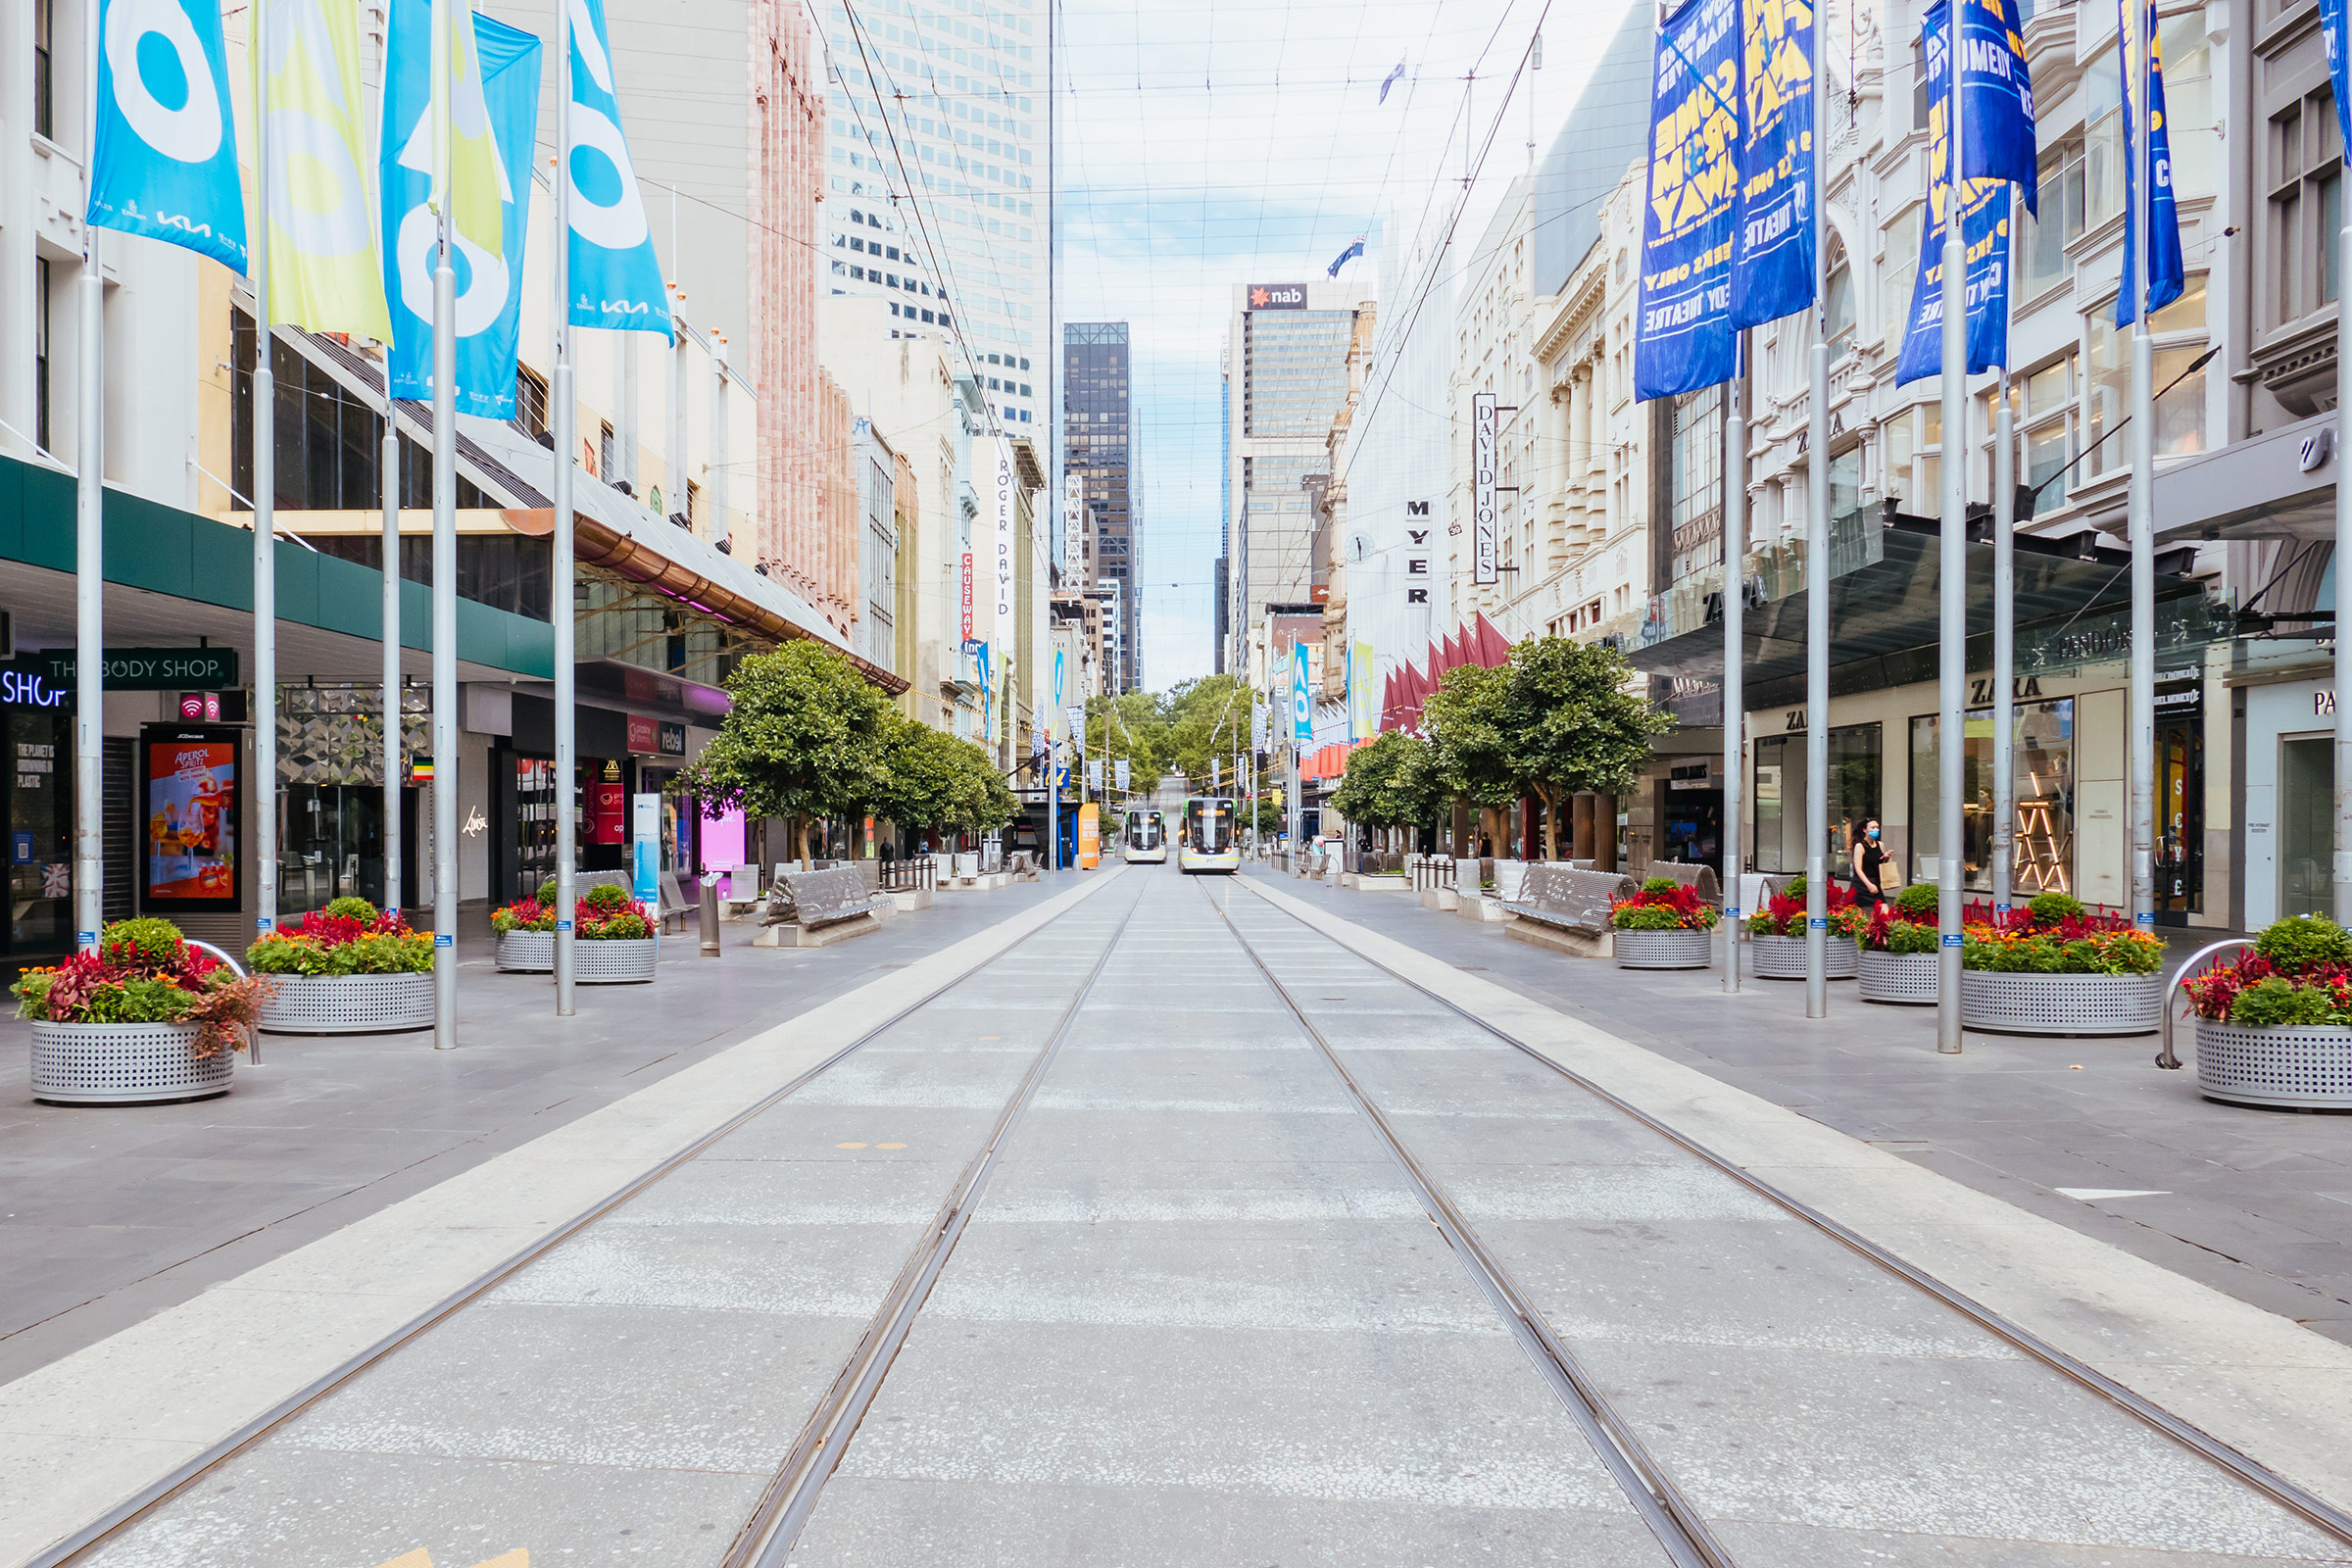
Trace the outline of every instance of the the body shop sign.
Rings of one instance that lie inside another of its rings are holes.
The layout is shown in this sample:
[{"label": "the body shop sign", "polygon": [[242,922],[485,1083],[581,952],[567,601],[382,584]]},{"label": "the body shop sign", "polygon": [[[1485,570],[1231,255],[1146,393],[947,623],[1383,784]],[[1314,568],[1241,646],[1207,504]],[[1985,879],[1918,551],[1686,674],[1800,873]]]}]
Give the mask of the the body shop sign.
[{"label": "the body shop sign", "polygon": [[[236,649],[201,647],[178,649],[145,648],[107,649],[103,655],[102,685],[109,690],[221,690],[238,684],[238,658]],[[73,686],[76,678],[76,661],[74,649],[43,651],[47,677],[52,685]]]}]

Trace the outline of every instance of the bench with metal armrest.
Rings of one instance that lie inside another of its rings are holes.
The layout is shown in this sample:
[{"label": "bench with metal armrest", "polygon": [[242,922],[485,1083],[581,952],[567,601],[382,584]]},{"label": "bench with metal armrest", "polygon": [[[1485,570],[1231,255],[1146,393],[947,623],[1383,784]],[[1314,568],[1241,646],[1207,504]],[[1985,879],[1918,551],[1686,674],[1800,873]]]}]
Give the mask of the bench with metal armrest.
[{"label": "bench with metal armrest", "polygon": [[890,906],[870,889],[862,872],[855,865],[841,865],[822,870],[800,871],[780,866],[760,917],[761,930],[754,945],[769,947],[816,947],[880,928],[879,909]]},{"label": "bench with metal armrest", "polygon": [[1519,899],[1503,902],[1503,907],[1519,918],[1505,929],[1508,935],[1582,956],[1608,956],[1611,952],[1611,907],[1615,902],[1638,892],[1638,884],[1628,875],[1548,864],[1529,865]]}]

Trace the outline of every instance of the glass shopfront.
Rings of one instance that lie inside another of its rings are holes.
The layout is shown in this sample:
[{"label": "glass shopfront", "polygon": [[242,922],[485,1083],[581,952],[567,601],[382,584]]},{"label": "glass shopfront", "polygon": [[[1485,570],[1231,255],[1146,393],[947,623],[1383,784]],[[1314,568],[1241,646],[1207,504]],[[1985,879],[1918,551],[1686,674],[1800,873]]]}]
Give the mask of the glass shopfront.
[{"label": "glass shopfront", "polygon": [[289,783],[282,789],[278,902],[281,914],[292,915],[322,908],[336,897],[357,896],[384,905],[381,786]]},{"label": "glass shopfront", "polygon": [[[2012,770],[2016,816],[2012,889],[2021,902],[2042,892],[2075,892],[2074,840],[2076,799],[2073,699],[2015,705]],[[1965,714],[1962,790],[1964,889],[1989,893],[1994,792],[1992,710],[1984,708]],[[1940,830],[1937,714],[1911,719],[1910,855],[1907,876],[1912,881],[1938,881]]]},{"label": "glass shopfront", "polygon": [[558,788],[556,764],[552,757],[503,751],[493,756],[494,776],[503,798],[494,803],[494,818],[512,825],[496,873],[495,899],[500,903],[532,896],[556,874]]},{"label": "glass shopfront", "polygon": [[2283,737],[2279,742],[2278,804],[2279,916],[2318,915],[2332,916],[2333,742],[2331,735]]},{"label": "glass shopfront", "polygon": [[[1756,835],[1749,867],[1759,873],[1788,874],[1804,871],[1807,772],[1806,736],[1802,731],[1766,737],[1755,744],[1752,784]],[[1882,813],[1883,725],[1873,722],[1830,729],[1827,736],[1828,775],[1829,866],[1832,876],[1850,876],[1852,848],[1866,821]]]},{"label": "glass shopfront", "polygon": [[11,711],[6,717],[8,751],[11,917],[8,930],[9,952],[20,954],[59,953],[72,949],[72,867],[70,838],[72,825],[71,718],[57,711]]}]

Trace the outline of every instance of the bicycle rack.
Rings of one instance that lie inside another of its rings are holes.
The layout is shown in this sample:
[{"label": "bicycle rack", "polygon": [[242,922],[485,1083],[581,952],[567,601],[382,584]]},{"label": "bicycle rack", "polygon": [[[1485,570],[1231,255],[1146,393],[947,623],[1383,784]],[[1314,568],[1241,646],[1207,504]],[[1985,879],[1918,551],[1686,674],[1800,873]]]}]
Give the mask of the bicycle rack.
[{"label": "bicycle rack", "polygon": [[2177,1055],[2174,1044],[2176,1014],[2175,1004],[2176,994],[2184,981],[2198,977],[2198,968],[2210,956],[2230,949],[2252,949],[2256,945],[2252,939],[2227,939],[2201,948],[2180,966],[2166,987],[2160,1019],[2160,1051],[2154,1059],[2157,1066],[2167,1070],[2178,1070],[2183,1065]]}]

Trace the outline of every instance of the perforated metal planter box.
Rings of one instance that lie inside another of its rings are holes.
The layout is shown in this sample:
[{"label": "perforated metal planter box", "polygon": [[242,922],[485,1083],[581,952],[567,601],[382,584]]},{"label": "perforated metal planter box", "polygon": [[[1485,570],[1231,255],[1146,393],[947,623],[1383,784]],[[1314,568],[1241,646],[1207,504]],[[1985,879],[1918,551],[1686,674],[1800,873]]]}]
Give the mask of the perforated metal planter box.
[{"label": "perforated metal planter box", "polygon": [[[574,981],[583,984],[612,984],[652,982],[656,977],[657,941],[649,938],[620,940],[574,940]],[[552,937],[550,968],[552,964]]]},{"label": "perforated metal planter box", "polygon": [[1710,967],[1713,933],[1703,930],[1619,930],[1613,933],[1614,956],[1619,967],[1642,969],[1700,969]]},{"label": "perforated metal planter box", "polygon": [[52,1023],[32,1022],[31,1072],[32,1094],[40,1102],[69,1104],[128,1104],[215,1098],[230,1091],[235,1054],[226,1050],[200,1058],[195,1052],[197,1025],[163,1023]]},{"label": "perforated metal planter box", "polygon": [[[1802,981],[1806,978],[1806,944],[1803,936],[1749,936],[1747,944],[1753,955],[1753,973],[1759,978]],[[1830,934],[1826,940],[1825,974],[1829,980],[1855,978],[1858,968],[1857,947],[1853,940]]]},{"label": "perforated metal planter box", "polygon": [[496,952],[496,966],[500,971],[531,973],[552,973],[554,966],[554,932],[514,931],[499,935]]},{"label": "perforated metal planter box", "polygon": [[2246,1105],[2302,1109],[2352,1110],[2352,1028],[2337,1025],[2250,1028],[2198,1018],[2194,1037],[2199,1091],[2209,1099]]},{"label": "perforated metal planter box", "polygon": [[1938,1001],[1938,953],[1897,954],[1864,949],[1859,955],[1858,991],[1862,1000],[1875,1003],[1935,1005]]},{"label": "perforated metal planter box", "polygon": [[2165,983],[2163,975],[2093,975],[1962,971],[1961,1016],[1964,1026],[1987,1031],[2049,1036],[2104,1036],[2154,1033],[2160,1026]]},{"label": "perforated metal planter box", "polygon": [[336,976],[277,975],[277,995],[262,1008],[261,1028],[270,1032],[318,1035],[386,1033],[430,1028],[434,1021],[434,975],[428,972]]}]

